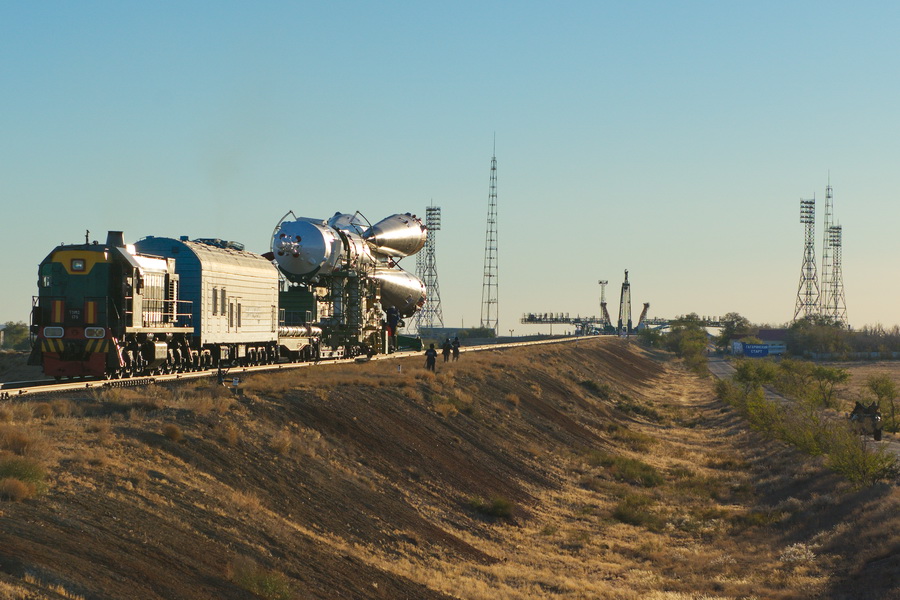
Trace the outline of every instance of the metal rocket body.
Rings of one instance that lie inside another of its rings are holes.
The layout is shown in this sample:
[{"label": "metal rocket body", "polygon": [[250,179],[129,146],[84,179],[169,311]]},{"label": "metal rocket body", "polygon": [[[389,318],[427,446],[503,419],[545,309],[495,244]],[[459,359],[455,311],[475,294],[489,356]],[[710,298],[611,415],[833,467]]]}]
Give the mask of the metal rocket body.
[{"label": "metal rocket body", "polygon": [[345,277],[350,273],[363,278],[370,278],[380,284],[381,307],[395,306],[405,318],[411,316],[425,304],[425,285],[419,278],[397,266],[396,261],[419,252],[424,247],[427,231],[420,219],[411,213],[391,215],[371,226],[358,214],[337,213],[327,220],[299,217],[289,220],[286,215],[277,225],[272,240],[272,254],[279,269],[290,282],[302,284],[315,284],[329,277]]},{"label": "metal rocket body", "polygon": [[370,244],[374,252],[392,257],[402,258],[417,253],[424,247],[427,234],[426,228],[419,218],[411,213],[391,215],[367,229],[361,236]]}]

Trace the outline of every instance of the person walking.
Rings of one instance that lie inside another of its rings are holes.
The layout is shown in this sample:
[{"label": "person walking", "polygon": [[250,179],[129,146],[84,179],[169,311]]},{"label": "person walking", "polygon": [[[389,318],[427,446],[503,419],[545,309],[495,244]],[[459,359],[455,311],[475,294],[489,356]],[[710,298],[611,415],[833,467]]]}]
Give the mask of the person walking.
[{"label": "person walking", "polygon": [[458,361],[460,352],[460,342],[458,337],[454,337],[454,339],[451,345],[452,347],[452,358],[454,362]]},{"label": "person walking", "polygon": [[435,371],[435,367],[437,355],[437,351],[435,349],[435,344],[431,343],[429,349],[425,351],[426,363],[425,365],[427,370]]},{"label": "person walking", "polygon": [[446,364],[449,360],[452,348],[449,338],[448,337],[443,345],[442,350],[443,360]]}]

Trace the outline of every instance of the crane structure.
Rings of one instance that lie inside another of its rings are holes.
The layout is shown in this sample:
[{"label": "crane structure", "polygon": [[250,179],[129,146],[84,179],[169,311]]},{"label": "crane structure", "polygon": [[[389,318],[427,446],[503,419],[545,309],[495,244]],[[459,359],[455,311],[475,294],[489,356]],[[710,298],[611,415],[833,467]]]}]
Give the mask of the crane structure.
[{"label": "crane structure", "polygon": [[498,239],[497,224],[497,175],[496,142],[494,140],[494,152],[491,160],[488,207],[485,245],[483,283],[481,306],[481,328],[498,331]]}]

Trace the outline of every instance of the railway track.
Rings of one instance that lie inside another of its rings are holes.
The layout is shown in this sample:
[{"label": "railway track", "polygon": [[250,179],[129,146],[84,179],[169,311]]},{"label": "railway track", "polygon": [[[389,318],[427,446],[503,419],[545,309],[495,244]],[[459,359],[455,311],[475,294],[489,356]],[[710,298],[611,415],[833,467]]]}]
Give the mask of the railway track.
[{"label": "railway track", "polygon": [[[96,379],[88,379],[60,382],[45,380],[0,383],[0,400],[29,397],[42,394],[55,394],[99,388],[124,387],[137,387],[160,383],[170,383],[219,376],[219,368],[181,373],[167,374],[108,380]],[[276,371],[339,364],[348,364],[381,360],[393,360],[413,356],[423,356],[421,351],[404,351],[390,354],[381,354],[370,357],[342,358],[330,358],[312,362],[283,363],[249,366],[236,366],[223,370],[223,374],[230,378],[244,374]],[[581,339],[592,339],[596,337],[573,336],[548,339],[489,344],[461,348],[460,352],[473,352],[505,349],[526,346],[556,343],[575,342]]]}]

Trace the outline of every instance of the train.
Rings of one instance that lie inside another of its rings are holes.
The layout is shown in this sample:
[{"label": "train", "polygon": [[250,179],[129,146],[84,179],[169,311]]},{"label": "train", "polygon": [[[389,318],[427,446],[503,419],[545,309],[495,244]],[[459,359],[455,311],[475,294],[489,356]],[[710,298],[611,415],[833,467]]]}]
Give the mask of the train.
[{"label": "train", "polygon": [[109,231],[105,243],[89,242],[57,245],[38,266],[38,295],[33,297],[31,317],[32,350],[28,364],[41,366],[44,374],[58,380],[84,378],[113,379],[236,366],[371,355],[397,351],[405,338],[409,346],[421,348],[421,341],[397,335],[397,321],[413,316],[426,302],[426,288],[419,278],[401,268],[399,262],[423,249],[428,232],[415,214],[394,214],[371,226],[361,214],[336,213],[331,219],[299,218],[290,212],[275,225],[269,253],[248,252],[242,243],[215,238],[177,238],[149,236],[127,245],[122,231]]}]

